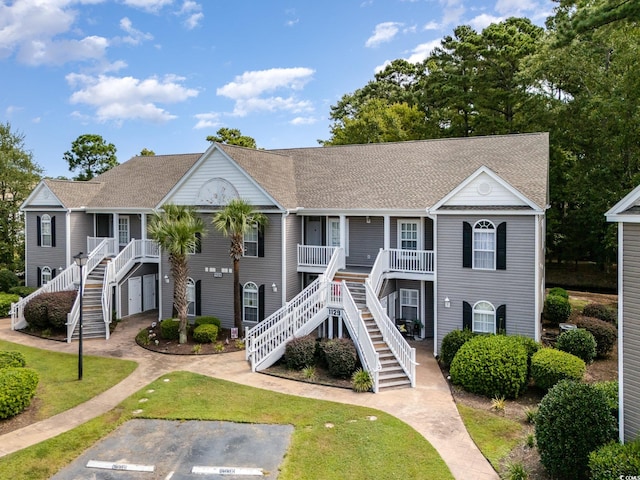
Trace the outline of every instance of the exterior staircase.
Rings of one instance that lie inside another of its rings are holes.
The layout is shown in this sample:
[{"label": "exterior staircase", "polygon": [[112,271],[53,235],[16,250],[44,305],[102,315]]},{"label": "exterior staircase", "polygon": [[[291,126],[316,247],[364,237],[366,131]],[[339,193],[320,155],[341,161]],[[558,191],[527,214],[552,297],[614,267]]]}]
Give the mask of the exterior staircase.
[{"label": "exterior staircase", "polygon": [[[83,296],[82,300],[83,304],[82,310],[83,326],[83,339],[92,338],[106,338],[106,328],[108,328],[104,321],[102,303],[102,292],[107,263],[110,259],[104,258],[88,275],[83,288]],[[79,339],[79,322],[78,322],[72,335],[73,340]]]},{"label": "exterior staircase", "polygon": [[408,376],[383,338],[383,336],[366,304],[366,294],[364,283],[369,274],[343,271],[338,271],[334,277],[334,281],[345,281],[358,309],[360,310],[368,332],[379,358],[382,369],[378,375],[378,389],[407,388],[411,388],[411,382]]}]

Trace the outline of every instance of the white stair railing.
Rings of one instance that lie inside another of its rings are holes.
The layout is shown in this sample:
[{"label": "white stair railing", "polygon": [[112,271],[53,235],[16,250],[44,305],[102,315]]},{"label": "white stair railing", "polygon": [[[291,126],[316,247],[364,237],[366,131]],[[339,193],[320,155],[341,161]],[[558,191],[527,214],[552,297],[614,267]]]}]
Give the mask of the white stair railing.
[{"label": "white stair railing", "polygon": [[358,309],[356,304],[344,280],[341,285],[342,296],[343,318],[349,332],[360,357],[362,363],[363,369],[369,372],[373,381],[373,389],[374,393],[378,393],[378,376],[381,366],[379,355],[376,351],[361,313]]},{"label": "white stair railing", "polygon": [[106,264],[105,274],[103,281],[101,298],[102,306],[103,318],[105,325],[106,339],[109,339],[110,335],[111,312],[112,308],[111,304],[112,300],[111,291],[111,287],[115,278],[114,265],[111,261]]}]

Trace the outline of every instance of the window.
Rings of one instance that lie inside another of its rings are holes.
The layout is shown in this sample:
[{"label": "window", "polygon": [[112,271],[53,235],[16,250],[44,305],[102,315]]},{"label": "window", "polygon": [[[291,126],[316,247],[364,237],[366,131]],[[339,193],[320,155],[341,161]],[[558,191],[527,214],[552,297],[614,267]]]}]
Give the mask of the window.
[{"label": "window", "polygon": [[40,285],[44,286],[46,284],[52,280],[52,271],[50,267],[46,266],[41,268],[41,272]]},{"label": "window", "polygon": [[258,244],[259,238],[258,225],[254,224],[249,231],[245,233],[243,238],[244,246],[244,257],[258,257]]},{"label": "window", "polygon": [[130,239],[129,226],[129,216],[119,216],[118,221],[118,237],[120,245],[124,245],[128,244]]},{"label": "window", "polygon": [[202,235],[201,233],[196,233],[195,236],[195,241],[187,253],[190,255],[201,253],[201,249]]},{"label": "window", "polygon": [[480,220],[474,225],[473,236],[473,268],[478,269],[495,269],[495,253],[496,243],[495,228],[492,222],[485,220]]},{"label": "window", "polygon": [[419,250],[419,223],[416,221],[399,221],[398,234],[398,248],[405,250]]},{"label": "window", "polygon": [[252,282],[247,282],[243,288],[243,321],[250,322],[257,322],[258,320],[259,307],[258,294],[258,288],[256,284]]},{"label": "window", "polygon": [[400,318],[408,320],[414,320],[418,318],[418,305],[419,291],[411,289],[400,289]]},{"label": "window", "polygon": [[187,278],[187,303],[188,301],[187,314],[189,316],[196,316],[196,282],[191,278]]},{"label": "window", "polygon": [[52,226],[51,217],[46,214],[41,217],[41,246],[48,247],[52,247]]},{"label": "window", "polygon": [[473,308],[473,324],[472,328],[473,332],[484,333],[495,333],[495,309],[491,303],[484,301],[480,301],[475,304]]}]

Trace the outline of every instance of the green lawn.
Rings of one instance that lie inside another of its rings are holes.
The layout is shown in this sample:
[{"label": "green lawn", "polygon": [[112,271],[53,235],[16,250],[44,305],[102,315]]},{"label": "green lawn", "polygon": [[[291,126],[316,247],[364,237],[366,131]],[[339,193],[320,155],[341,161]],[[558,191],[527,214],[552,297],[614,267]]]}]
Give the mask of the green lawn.
[{"label": "green lawn", "polygon": [[41,420],[50,417],[84,402],[107,390],[131,374],[137,368],[137,363],[131,361],[90,356],[83,356],[83,380],[78,382],[78,356],[71,354],[52,352],[0,340],[0,350],[10,350],[22,352],[26,359],[26,365],[39,373],[40,379],[36,395],[40,403],[37,419]]},{"label": "green lawn", "polygon": [[[257,389],[186,372],[175,372],[160,378],[130,397],[110,412],[58,437],[0,459],[0,470],[6,478],[35,479],[48,478],[105,435],[133,416],[133,411],[140,408],[145,410],[137,417],[175,419],[217,420],[254,423],[290,424],[295,427],[291,445],[285,457],[279,479],[452,479],[448,469],[433,447],[413,429],[391,415],[372,409],[298,397]],[[145,403],[138,402],[142,398],[148,398]],[[328,423],[333,424],[333,428],[326,428]],[[370,416],[378,417],[373,422]]]}]

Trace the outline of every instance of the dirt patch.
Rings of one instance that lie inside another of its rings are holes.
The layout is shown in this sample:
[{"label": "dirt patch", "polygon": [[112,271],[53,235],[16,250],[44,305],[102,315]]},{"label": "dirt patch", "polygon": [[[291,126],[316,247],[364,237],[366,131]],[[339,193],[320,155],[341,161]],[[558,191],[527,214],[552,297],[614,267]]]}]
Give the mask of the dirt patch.
[{"label": "dirt patch", "polygon": [[40,420],[39,415],[42,402],[38,397],[36,391],[36,395],[32,400],[29,406],[22,412],[16,416],[6,419],[0,421],[0,436],[35,423]]},{"label": "dirt patch", "polygon": [[260,372],[270,375],[291,380],[303,382],[323,385],[340,388],[351,389],[352,387],[350,379],[341,379],[333,377],[329,374],[328,370],[321,366],[314,367],[314,374],[312,378],[307,377],[304,370],[295,370],[287,368],[288,367],[281,361],[275,364],[271,367]]}]

